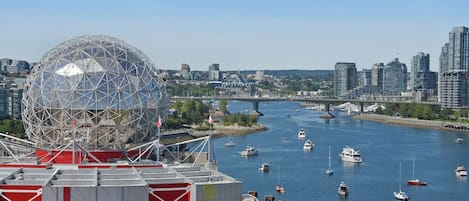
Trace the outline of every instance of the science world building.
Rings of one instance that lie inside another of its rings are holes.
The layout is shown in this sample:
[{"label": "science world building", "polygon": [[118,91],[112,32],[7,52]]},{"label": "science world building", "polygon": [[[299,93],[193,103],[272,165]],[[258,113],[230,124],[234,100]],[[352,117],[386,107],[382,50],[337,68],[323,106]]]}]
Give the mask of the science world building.
[{"label": "science world building", "polygon": [[82,145],[96,149],[123,149],[126,142],[138,143],[151,139],[151,131],[153,123],[167,101],[163,82],[159,78],[155,67],[141,51],[116,38],[105,36],[82,36],[67,41],[50,50],[33,69],[27,80],[23,100],[24,110],[22,114],[26,127],[26,132],[30,140],[37,142],[38,146],[46,148],[56,148],[68,143],[72,140],[79,141]]},{"label": "science world building", "polygon": [[[180,155],[168,146],[178,147],[183,141],[171,145],[161,144],[157,135],[159,128],[154,125],[160,115],[164,119],[168,101],[164,80],[150,60],[139,50],[116,38],[98,35],[99,36],[82,36],[66,41],[49,51],[33,69],[27,80],[23,100],[23,118],[27,135],[29,140],[19,139],[0,133],[0,147],[2,154],[0,166],[0,200],[55,201],[130,201],[139,200],[162,201],[216,200],[233,201],[243,200],[242,183],[216,170],[209,162],[195,163],[208,156],[199,154]],[[192,140],[190,144],[198,142],[204,146],[211,141],[209,136]],[[189,163],[186,159],[195,155],[194,162]]]}]

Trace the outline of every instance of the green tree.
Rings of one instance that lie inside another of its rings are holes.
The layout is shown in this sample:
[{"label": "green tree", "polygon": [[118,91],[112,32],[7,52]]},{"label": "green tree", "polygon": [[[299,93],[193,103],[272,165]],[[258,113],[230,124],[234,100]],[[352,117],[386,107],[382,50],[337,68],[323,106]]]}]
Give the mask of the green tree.
[{"label": "green tree", "polygon": [[225,114],[229,113],[228,112],[227,107],[228,101],[225,99],[224,99],[220,101],[219,106],[220,111],[224,113]]},{"label": "green tree", "polygon": [[179,124],[197,124],[201,123],[204,118],[205,120],[208,115],[209,110],[209,106],[205,104],[198,100],[194,100],[190,99],[183,102],[177,102],[171,106],[173,107],[180,116],[180,120],[171,122],[172,124],[173,122],[175,126]]},{"label": "green tree", "polygon": [[382,108],[380,107],[378,107],[375,112],[377,114],[384,114],[384,112]]},{"label": "green tree", "polygon": [[13,136],[20,138],[26,138],[26,136],[23,123],[21,120],[17,120],[5,119],[0,121],[0,132],[4,133],[8,133]]},{"label": "green tree", "polygon": [[453,112],[451,109],[445,108],[441,110],[438,116],[438,118],[442,120],[447,121],[449,120],[451,114],[452,116]]},{"label": "green tree", "polygon": [[408,118],[412,116],[411,108],[409,104],[400,104],[399,107],[399,112],[402,117],[404,117]]}]

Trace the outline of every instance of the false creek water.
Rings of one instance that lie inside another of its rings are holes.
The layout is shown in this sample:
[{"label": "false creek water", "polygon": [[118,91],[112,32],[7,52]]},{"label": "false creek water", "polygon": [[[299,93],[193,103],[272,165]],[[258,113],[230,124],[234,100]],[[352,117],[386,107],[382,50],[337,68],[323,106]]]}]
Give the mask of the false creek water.
[{"label": "false creek water", "polygon": [[[399,163],[402,163],[402,189],[411,196],[411,200],[439,200],[452,201],[467,200],[469,196],[469,185],[466,179],[460,179],[455,175],[454,170],[458,164],[469,167],[469,145],[466,133],[388,125],[374,122],[354,120],[344,113],[337,113],[337,118],[328,121],[320,118],[321,112],[307,110],[300,107],[298,103],[292,102],[265,102],[260,104],[260,110],[265,114],[258,121],[270,129],[268,131],[245,135],[235,135],[213,139],[214,148],[220,171],[243,182],[243,192],[254,190],[258,192],[260,200],[264,200],[264,195],[273,195],[278,200],[288,201],[309,200],[325,201],[330,200],[341,200],[338,196],[336,190],[340,181],[345,181],[349,187],[350,194],[346,200],[394,200],[392,192],[398,190],[399,176]],[[342,162],[338,155],[346,144],[358,148],[361,152],[364,163],[356,165]],[[297,139],[298,128],[304,128],[307,133],[307,139],[311,139],[316,146],[312,151],[308,152],[303,151],[303,140]],[[231,112],[252,112],[252,104],[247,102],[230,102],[228,107]],[[430,183],[428,186],[407,186],[405,181],[412,177],[412,162],[415,156],[415,176]],[[259,149],[259,155],[247,158],[240,157],[238,152],[248,145],[253,145]],[[332,150],[332,166],[335,172],[332,176],[328,176],[324,173],[328,165],[328,145]],[[287,189],[285,194],[277,194],[274,189],[278,179],[278,171],[280,176],[280,183]],[[270,172],[266,173],[259,172],[259,168],[263,162],[268,162],[271,168]],[[228,148],[223,144],[232,139],[237,146]],[[466,141],[462,144],[454,144],[454,138],[461,137]]]}]

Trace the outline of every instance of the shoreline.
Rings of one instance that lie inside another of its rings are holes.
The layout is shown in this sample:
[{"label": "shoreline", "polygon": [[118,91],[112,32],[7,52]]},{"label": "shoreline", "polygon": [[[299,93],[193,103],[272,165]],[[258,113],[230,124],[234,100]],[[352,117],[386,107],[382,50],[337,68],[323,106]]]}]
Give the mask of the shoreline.
[{"label": "shoreline", "polygon": [[[213,126],[213,130],[211,131],[211,135],[215,137],[219,137],[231,135],[239,135],[250,134],[265,131],[269,130],[268,129],[268,128],[259,123],[257,123],[250,127],[246,127],[235,125],[225,126],[222,124],[214,123]],[[193,130],[191,134],[192,136],[197,137],[201,137],[206,136],[210,134],[210,131],[197,131]]]},{"label": "shoreline", "polygon": [[446,122],[430,120],[422,120],[414,118],[405,118],[389,116],[385,115],[373,114],[360,114],[352,116],[352,119],[378,122],[388,124],[401,125],[420,128],[427,128],[444,130],[451,131],[456,131],[468,133],[468,130],[457,129],[453,128],[445,127]]}]

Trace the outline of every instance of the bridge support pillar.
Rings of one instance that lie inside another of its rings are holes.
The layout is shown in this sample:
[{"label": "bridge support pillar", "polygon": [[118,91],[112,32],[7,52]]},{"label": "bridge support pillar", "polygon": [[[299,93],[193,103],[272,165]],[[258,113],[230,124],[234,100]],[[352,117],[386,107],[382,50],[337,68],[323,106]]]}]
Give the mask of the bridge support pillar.
[{"label": "bridge support pillar", "polygon": [[253,101],[252,104],[253,102],[253,107],[254,113],[255,113],[260,116],[264,116],[263,115],[259,110],[259,101]]},{"label": "bridge support pillar", "polygon": [[325,103],[325,113],[320,116],[320,118],[329,119],[335,118],[335,114],[334,116],[330,111],[330,103]]}]

